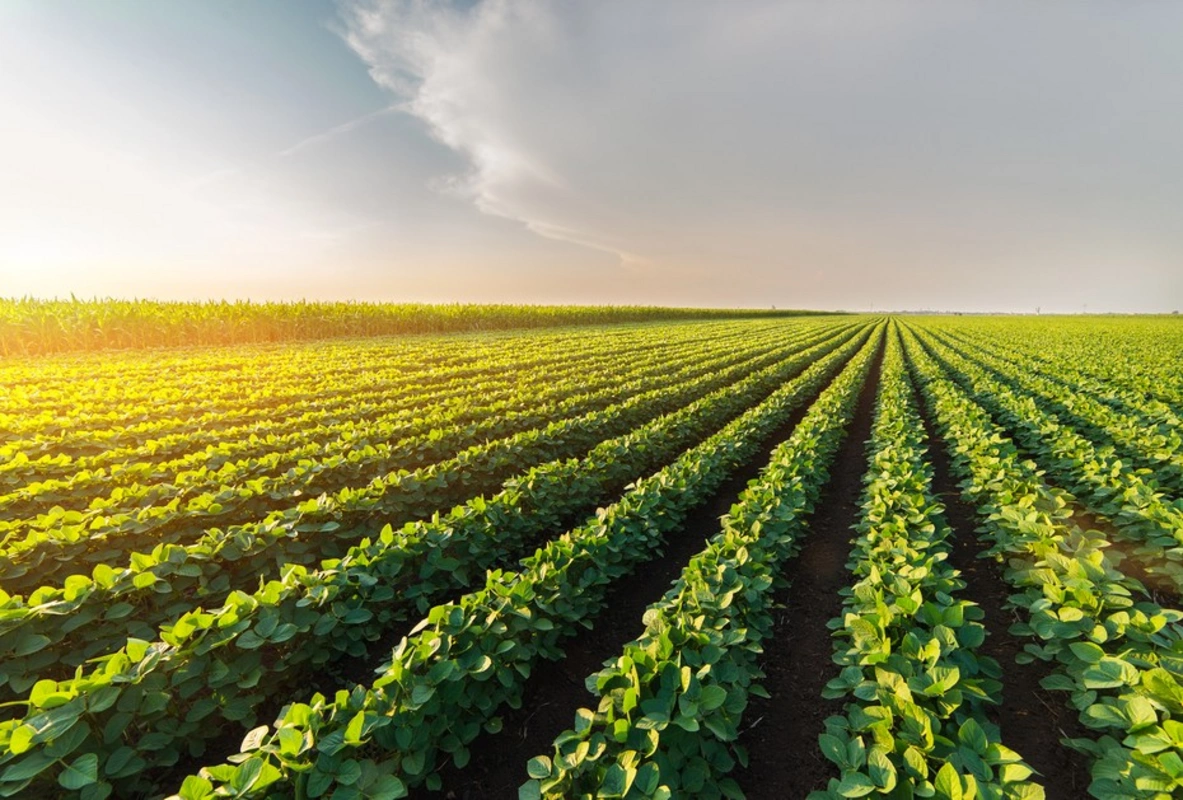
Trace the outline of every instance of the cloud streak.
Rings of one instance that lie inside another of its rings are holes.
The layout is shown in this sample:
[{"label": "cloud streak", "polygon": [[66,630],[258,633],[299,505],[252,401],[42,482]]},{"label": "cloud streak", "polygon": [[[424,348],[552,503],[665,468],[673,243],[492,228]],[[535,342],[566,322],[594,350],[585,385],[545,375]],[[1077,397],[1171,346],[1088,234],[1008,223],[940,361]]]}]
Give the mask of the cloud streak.
[{"label": "cloud streak", "polygon": [[398,106],[388,106],[347,121],[316,134],[309,136],[282,150],[276,154],[280,157],[289,157],[309,148],[321,145],[342,135],[350,133],[371,122],[401,110]]},{"label": "cloud streak", "polygon": [[[373,80],[405,100],[398,107],[423,121],[437,140],[466,157],[471,165],[470,172],[438,182],[451,193],[468,198],[482,213],[519,222],[536,235],[610,254],[626,265],[642,265],[647,259],[623,247],[610,233],[585,224],[549,202],[574,194],[561,174],[530,141],[520,139],[513,115],[514,102],[505,103],[502,79],[518,80],[541,65],[537,60],[563,46],[563,33],[550,9],[541,4],[492,1],[461,9],[448,5],[414,0],[410,2],[343,4],[344,38],[368,66]],[[506,62],[504,45],[511,39],[522,45],[523,60]],[[539,196],[546,196],[550,208],[539,207]],[[499,74],[503,67],[510,75]]]},{"label": "cloud streak", "polygon": [[439,180],[484,213],[517,221],[538,235],[612,254],[625,264],[680,271],[690,280],[721,281],[720,297],[751,298],[810,287],[814,301],[837,306],[949,306],[1013,304],[1016,290],[1084,297],[1120,264],[1132,283],[1115,290],[1129,303],[1145,291],[1183,293],[1172,266],[1183,253],[1183,239],[1169,218],[1183,211],[1183,163],[1171,142],[1183,134],[1183,86],[1175,78],[1183,59],[1166,31],[1183,21],[1183,8],[1145,3],[1113,15],[1103,4],[1048,7],[1006,3],[915,3],[571,4],[534,0],[488,0],[464,6],[422,0],[341,2],[342,36],[381,85],[440,142],[466,158],[469,172]]},{"label": "cloud streak", "polygon": [[1183,308],[1183,56],[1181,3],[870,0],[746,0],[742,3],[612,0],[337,0],[326,12],[325,3],[261,3],[228,24],[221,3],[163,3],[129,15],[35,2],[0,26],[0,109],[0,285],[3,291],[173,297],[327,297],[430,301],[603,302],[838,308],[940,308],[966,310],[1164,310]]}]

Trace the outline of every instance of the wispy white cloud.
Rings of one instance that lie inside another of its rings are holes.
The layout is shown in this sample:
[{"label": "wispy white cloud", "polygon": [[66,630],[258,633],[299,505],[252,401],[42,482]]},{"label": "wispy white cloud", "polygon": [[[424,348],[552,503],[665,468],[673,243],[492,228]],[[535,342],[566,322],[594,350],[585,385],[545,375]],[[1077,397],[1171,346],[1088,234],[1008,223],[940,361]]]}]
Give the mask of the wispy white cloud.
[{"label": "wispy white cloud", "polygon": [[[958,305],[970,293],[989,306],[1014,307],[1014,286],[1082,296],[1128,242],[1144,284],[1183,290],[1168,274],[1169,252],[1183,256],[1183,243],[1161,209],[1183,210],[1183,165],[1168,142],[1183,131],[1183,85],[1171,76],[1183,63],[1164,26],[1183,19],[1181,8],[1142,4],[1118,17],[1097,6],[1031,6],[1014,3],[823,2],[715,4],[493,0],[461,4],[423,0],[339,0],[343,37],[380,84],[439,141],[466,159],[469,171],[433,182],[489,215],[515,220],[539,236],[580,245],[663,274],[674,265],[704,293],[750,298],[804,291],[825,306]],[[1098,42],[1125,41],[1098,61]]]},{"label": "wispy white cloud", "polygon": [[282,150],[276,154],[280,157],[288,157],[308,148],[317,146],[343,135],[351,132],[373,121],[400,110],[399,106],[389,106],[374,111],[332,127],[323,131],[309,136]]},{"label": "wispy white cloud", "polygon": [[452,194],[469,198],[482,213],[516,221],[538,235],[612,255],[625,265],[641,265],[648,259],[623,247],[609,232],[578,222],[560,206],[547,201],[542,208],[532,197],[569,197],[573,192],[560,171],[518,137],[512,113],[506,117],[504,66],[515,72],[540,66],[531,56],[516,65],[503,60],[508,40],[516,40],[521,54],[551,53],[564,46],[563,33],[550,9],[542,4],[492,0],[461,9],[447,4],[414,0],[391,3],[378,2],[344,3],[341,7],[346,41],[367,64],[375,81],[405,100],[399,107],[425,122],[434,138],[467,157],[472,167],[467,174],[448,176],[435,184]]},{"label": "wispy white cloud", "polygon": [[368,113],[308,136],[287,147],[273,153],[269,153],[234,166],[220,167],[199,175],[184,182],[181,187],[186,192],[201,191],[213,186],[247,175],[265,166],[272,158],[286,158],[308,149],[318,146],[352,132],[376,120],[402,110],[399,105],[391,105]]},{"label": "wispy white cloud", "polygon": [[232,26],[203,3],[154,4],[150,15],[63,14],[57,3],[35,3],[0,27],[0,287],[0,292],[319,297],[833,307],[1170,309],[1183,306],[1183,157],[1183,50],[1178,45],[1183,3],[1025,3],[1020,0],[792,0],[687,3],[676,0],[339,0],[335,22],[316,4],[271,3]]}]

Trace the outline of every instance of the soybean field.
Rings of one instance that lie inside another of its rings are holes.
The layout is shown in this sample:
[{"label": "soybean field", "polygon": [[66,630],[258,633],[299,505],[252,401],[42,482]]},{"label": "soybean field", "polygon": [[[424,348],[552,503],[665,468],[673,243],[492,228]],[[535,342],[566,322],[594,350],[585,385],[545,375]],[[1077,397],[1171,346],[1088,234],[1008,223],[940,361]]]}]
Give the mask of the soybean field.
[{"label": "soybean field", "polygon": [[[937,800],[1183,798],[1183,322],[1173,317],[767,316],[649,321],[547,318],[547,328],[297,341],[255,316],[224,345],[147,347],[185,337],[183,320],[158,337],[139,308],[134,336],[85,324],[67,346],[27,324],[0,368],[0,798],[457,798],[933,798]],[[359,322],[320,320],[314,338],[357,334]],[[212,307],[200,312],[202,331],[221,331]],[[87,341],[126,349],[84,352]]]}]

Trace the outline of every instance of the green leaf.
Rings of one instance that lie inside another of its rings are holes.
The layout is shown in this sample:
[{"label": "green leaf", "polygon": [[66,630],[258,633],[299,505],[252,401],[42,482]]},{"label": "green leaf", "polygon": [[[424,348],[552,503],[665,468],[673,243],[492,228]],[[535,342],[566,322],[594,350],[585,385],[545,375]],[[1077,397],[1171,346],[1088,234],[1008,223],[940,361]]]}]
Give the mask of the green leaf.
[{"label": "green leaf", "polygon": [[111,784],[105,781],[98,781],[84,787],[81,791],[79,796],[79,800],[105,800],[112,794],[113,788]]},{"label": "green leaf", "polygon": [[963,794],[961,778],[952,764],[946,763],[939,770],[934,780],[934,787],[937,793],[937,797],[943,800],[962,800]]},{"label": "green leaf", "polygon": [[365,720],[365,715],[364,711],[358,711],[351,719],[346,728],[344,735],[344,741],[348,744],[360,744]]},{"label": "green leaf", "polygon": [[24,753],[29,750],[33,738],[36,732],[34,728],[24,723],[14,731],[11,737],[9,747],[10,751],[15,755],[19,755]]},{"label": "green leaf", "polygon": [[43,679],[37,681],[30,692],[29,697],[29,702],[34,706],[40,708],[48,698],[58,693],[58,682],[51,679]]},{"label": "green leaf", "polygon": [[927,779],[929,772],[928,762],[920,749],[913,745],[908,747],[904,752],[904,760],[910,774],[921,779]]},{"label": "green leaf", "polygon": [[656,763],[648,762],[639,768],[633,785],[646,796],[652,795],[657,790],[660,783],[660,769]]},{"label": "green leaf", "polygon": [[402,763],[403,770],[409,775],[416,776],[424,773],[426,765],[426,755],[421,749],[416,751],[403,754]]},{"label": "green leaf", "polygon": [[118,699],[121,693],[120,686],[112,686],[103,687],[91,692],[87,696],[87,710],[93,713],[98,713],[104,711],[112,706]]},{"label": "green leaf", "polygon": [[1095,703],[1087,707],[1081,716],[1081,720],[1087,727],[1100,729],[1108,727],[1124,729],[1127,721],[1124,715],[1111,699],[1107,698],[1110,702]]},{"label": "green leaf", "polygon": [[242,649],[247,650],[257,649],[267,642],[266,640],[259,636],[252,630],[245,631],[235,639],[236,646]]},{"label": "green leaf", "polygon": [[331,786],[334,780],[334,775],[330,773],[314,769],[309,775],[306,787],[307,793],[309,797],[314,798],[321,797]]},{"label": "green leaf", "polygon": [[206,800],[213,796],[213,787],[210,781],[202,777],[194,775],[190,775],[183,780],[178,796],[183,800]]},{"label": "green leaf", "polygon": [[87,740],[91,732],[89,726],[85,721],[73,726],[63,734],[57,736],[45,748],[46,754],[54,758],[65,759]]},{"label": "green leaf", "polygon": [[124,768],[137,755],[136,750],[128,746],[122,746],[116,750],[109,756],[104,764],[104,773],[109,776],[114,775]]},{"label": "green leaf", "polygon": [[1076,657],[1087,663],[1092,664],[1098,663],[1105,655],[1105,651],[1101,647],[1094,643],[1090,642],[1072,642],[1068,647]]},{"label": "green leaf", "polygon": [[605,773],[601,783],[599,796],[610,798],[622,798],[628,792],[635,774],[633,770],[626,770],[619,762],[610,766]]},{"label": "green leaf", "polygon": [[576,710],[574,725],[574,729],[576,733],[581,733],[589,729],[594,723],[595,716],[593,712],[585,708],[580,708]]},{"label": "green leaf", "polygon": [[897,780],[896,769],[883,750],[876,746],[868,754],[868,772],[871,779],[882,793],[890,792],[895,788]]},{"label": "green leaf", "polygon": [[1026,780],[1033,774],[1033,770],[1024,764],[1018,763],[1008,763],[998,766],[998,775],[1004,783],[1015,783]]},{"label": "green leaf", "polygon": [[352,608],[342,618],[343,623],[351,625],[358,624],[367,622],[374,617],[373,612],[365,608]]},{"label": "green leaf", "polygon": [[712,711],[722,706],[727,701],[727,690],[720,686],[716,685],[704,686],[701,692],[699,703],[700,710],[706,712]]},{"label": "green leaf", "polygon": [[88,785],[94,783],[98,780],[98,755],[93,753],[88,753],[80,756],[64,768],[58,778],[59,784],[66,789],[79,790]]},{"label": "green leaf", "polygon": [[21,638],[13,653],[17,656],[25,656],[30,655],[43,649],[50,643],[49,637],[39,634],[29,634]]},{"label": "green leaf", "polygon": [[264,761],[258,757],[253,757],[244,762],[237,767],[229,783],[232,790],[241,795],[248,791],[256,783],[262,771]]},{"label": "green leaf", "polygon": [[1138,679],[1138,673],[1137,668],[1127,662],[1117,658],[1106,656],[1097,663],[1091,665],[1083,671],[1082,676],[1084,686],[1089,689],[1116,688],[1125,685],[1133,685]]},{"label": "green leaf", "polygon": [[846,743],[832,734],[824,733],[819,736],[819,746],[824,756],[840,768],[847,766],[847,752]]},{"label": "green leaf", "polygon": [[135,606],[126,602],[121,602],[112,605],[105,610],[104,619],[111,620],[121,619],[126,617],[136,610]]},{"label": "green leaf", "polygon": [[372,784],[366,788],[365,793],[367,800],[397,800],[406,796],[408,792],[404,783],[397,777],[390,775],[383,775]]},{"label": "green leaf", "polygon": [[552,769],[552,763],[549,757],[545,756],[538,756],[529,760],[527,764],[527,772],[530,777],[541,780],[550,776]]},{"label": "green leaf", "polygon": [[870,777],[860,772],[847,772],[842,777],[836,790],[841,797],[854,798],[862,797],[876,791],[876,786]]},{"label": "green leaf", "polygon": [[0,783],[19,783],[30,779],[38,775],[48,767],[56,763],[56,759],[41,752],[35,752],[22,759],[8,765],[0,775]]},{"label": "green leaf", "polygon": [[989,746],[988,736],[975,719],[969,718],[960,728],[958,734],[959,741],[980,756],[984,756]]},{"label": "green leaf", "polygon": [[295,728],[288,726],[279,729],[278,734],[281,754],[286,755],[293,756],[298,754],[303,746],[305,739],[302,733]]},{"label": "green leaf", "polygon": [[1134,695],[1122,699],[1123,711],[1129,722],[1128,731],[1137,732],[1158,724],[1158,718],[1154,706],[1149,699],[1140,695]]},{"label": "green leaf", "polygon": [[1174,780],[1178,781],[1183,775],[1183,761],[1177,753],[1169,751],[1158,755],[1157,760],[1162,767]]},{"label": "green leaf", "polygon": [[350,759],[341,764],[337,773],[337,782],[342,785],[351,786],[357,782],[362,776],[362,769],[359,763],[354,759]]},{"label": "green leaf", "polygon": [[411,702],[415,705],[422,705],[428,702],[435,693],[435,687],[423,684],[418,684],[413,689],[411,695]]},{"label": "green leaf", "polygon": [[240,752],[246,752],[258,749],[264,741],[269,730],[269,726],[263,725],[250,730],[241,743]]}]

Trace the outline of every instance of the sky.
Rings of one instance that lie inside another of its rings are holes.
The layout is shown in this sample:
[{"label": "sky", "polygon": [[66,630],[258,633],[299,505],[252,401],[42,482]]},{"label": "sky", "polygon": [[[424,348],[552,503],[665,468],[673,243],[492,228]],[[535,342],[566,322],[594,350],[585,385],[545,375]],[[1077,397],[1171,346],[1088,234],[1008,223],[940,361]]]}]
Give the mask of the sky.
[{"label": "sky", "polygon": [[606,303],[874,310],[1163,312],[1183,306],[1183,2],[964,2],[958,1],[675,2],[671,0],[411,2],[403,0],[0,0],[0,296],[299,299],[450,302]]}]

